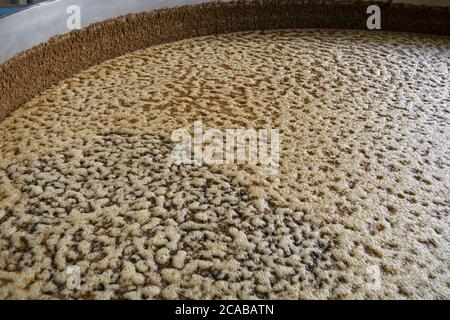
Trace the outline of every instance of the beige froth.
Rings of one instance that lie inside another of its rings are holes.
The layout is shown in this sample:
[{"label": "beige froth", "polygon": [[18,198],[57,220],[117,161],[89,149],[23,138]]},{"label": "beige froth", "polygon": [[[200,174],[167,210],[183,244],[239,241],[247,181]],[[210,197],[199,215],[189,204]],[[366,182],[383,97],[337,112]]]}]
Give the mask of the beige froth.
[{"label": "beige froth", "polygon": [[[5,298],[443,298],[450,298],[449,169],[449,116],[448,63],[450,48],[448,38],[422,35],[323,30],[288,30],[211,36],[157,46],[110,60],[59,83],[27,103],[0,124],[0,297]],[[282,141],[281,174],[263,177],[254,166],[175,166],[168,161],[173,145],[169,136],[174,129],[190,126],[199,119],[207,128],[279,128]],[[82,273],[81,289],[73,292],[66,287],[66,268],[78,264]],[[373,267],[381,272],[381,286],[378,290],[369,284]]]}]

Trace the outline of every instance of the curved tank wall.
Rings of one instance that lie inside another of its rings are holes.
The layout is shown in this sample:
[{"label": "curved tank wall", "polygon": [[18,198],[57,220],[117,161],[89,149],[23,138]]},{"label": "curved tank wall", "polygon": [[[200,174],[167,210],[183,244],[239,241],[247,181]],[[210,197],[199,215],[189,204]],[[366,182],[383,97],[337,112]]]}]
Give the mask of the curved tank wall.
[{"label": "curved tank wall", "polygon": [[[70,31],[67,26],[67,19],[69,15],[66,9],[72,5],[76,5],[80,7],[82,13],[81,18],[81,28],[94,23],[129,13],[135,13],[162,8],[167,8],[185,5],[211,2],[214,0],[129,0],[125,1],[121,0],[53,0],[40,3],[20,12],[4,17],[0,19],[0,43],[2,43],[0,54],[0,63],[4,62],[16,54],[32,47],[46,41],[53,36],[66,33]],[[395,0],[391,3],[425,4],[429,5],[450,6],[450,0]],[[383,2],[388,4],[388,0],[379,0],[378,3]],[[333,2],[349,2],[345,0],[337,0]],[[361,0],[369,3],[374,1]],[[231,0],[222,0],[222,2],[227,2]]]}]

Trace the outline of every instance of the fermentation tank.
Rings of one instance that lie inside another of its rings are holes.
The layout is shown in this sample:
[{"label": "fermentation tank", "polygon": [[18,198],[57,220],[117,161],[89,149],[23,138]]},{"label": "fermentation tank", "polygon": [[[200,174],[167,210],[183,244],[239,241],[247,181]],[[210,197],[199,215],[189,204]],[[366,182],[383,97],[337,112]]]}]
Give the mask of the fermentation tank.
[{"label": "fermentation tank", "polygon": [[159,0],[47,0],[0,19],[0,297],[4,299],[255,299],[449,299],[450,295],[448,272],[450,266],[449,191],[449,93],[450,13],[447,1],[330,1],[258,0],[221,1]]}]

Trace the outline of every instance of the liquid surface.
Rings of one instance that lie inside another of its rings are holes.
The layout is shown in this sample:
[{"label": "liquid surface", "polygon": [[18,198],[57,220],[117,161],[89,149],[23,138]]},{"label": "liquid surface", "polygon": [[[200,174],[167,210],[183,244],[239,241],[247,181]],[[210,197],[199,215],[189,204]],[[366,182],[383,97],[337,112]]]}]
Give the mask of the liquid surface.
[{"label": "liquid surface", "polygon": [[[278,31],[231,34],[193,39],[154,47],[113,59],[64,81],[41,94],[0,123],[0,298],[127,298],[131,299],[226,298],[450,298],[449,157],[450,124],[448,82],[450,44],[448,38],[376,32],[319,30],[286,30]],[[176,128],[190,128],[201,119],[205,128],[277,128],[281,137],[280,172],[276,175],[261,175],[255,165],[175,165],[168,160],[174,145],[170,135]],[[68,267],[80,267],[81,284],[79,289],[67,288]]]}]

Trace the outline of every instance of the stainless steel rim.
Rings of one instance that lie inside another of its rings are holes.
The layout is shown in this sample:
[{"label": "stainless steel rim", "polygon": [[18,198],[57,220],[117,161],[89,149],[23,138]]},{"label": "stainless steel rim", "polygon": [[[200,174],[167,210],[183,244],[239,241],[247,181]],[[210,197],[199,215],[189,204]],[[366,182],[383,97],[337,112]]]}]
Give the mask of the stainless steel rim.
[{"label": "stainless steel rim", "polygon": [[[80,7],[81,11],[81,27],[85,27],[93,23],[103,21],[107,19],[130,13],[135,13],[149,11],[156,9],[173,7],[190,4],[196,4],[208,2],[212,2],[214,0],[104,0],[50,0],[32,6],[19,12],[4,17],[0,19],[0,63],[4,62],[19,53],[41,43],[45,42],[53,36],[63,34],[71,31],[67,26],[67,20],[70,15],[67,11],[67,8],[72,5],[76,5]],[[231,0],[224,0],[224,2]]]},{"label": "stainless steel rim", "polygon": [[[213,2],[218,0],[50,0],[32,6],[19,12],[0,18],[0,63],[2,63],[19,53],[46,41],[53,36],[64,34],[71,31],[67,26],[67,20],[70,15],[67,11],[68,6],[76,5],[80,7],[81,13],[81,28],[85,27],[93,23],[116,17],[130,13],[138,13],[163,8],[169,8],[191,4],[198,4],[208,2]],[[398,3],[442,5],[446,0],[394,0],[393,3]],[[368,4],[374,1],[368,0],[359,0]],[[335,3],[344,2],[348,0],[334,0]],[[389,2],[389,0],[377,0],[377,2]],[[234,0],[219,0],[221,2],[229,2]]]}]

